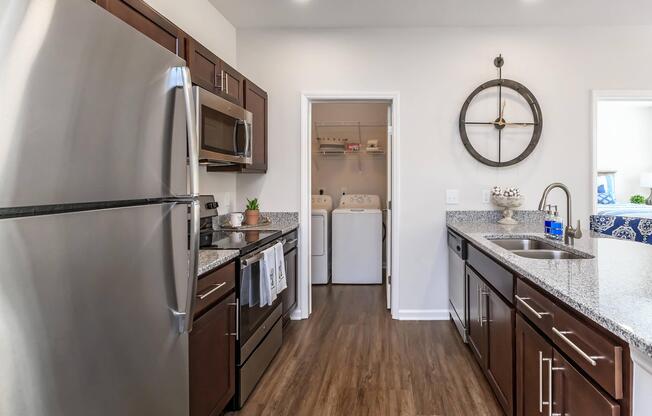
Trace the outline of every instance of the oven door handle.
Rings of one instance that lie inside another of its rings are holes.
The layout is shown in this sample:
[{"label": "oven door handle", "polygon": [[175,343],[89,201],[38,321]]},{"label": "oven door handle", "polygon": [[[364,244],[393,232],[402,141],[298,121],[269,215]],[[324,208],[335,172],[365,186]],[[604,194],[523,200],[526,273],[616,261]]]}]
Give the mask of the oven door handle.
[{"label": "oven door handle", "polygon": [[266,250],[279,243],[283,246],[286,244],[287,240],[286,239],[283,239],[272,242],[254,254],[241,260],[241,268],[246,268],[251,266],[259,262],[263,259],[263,252]]},{"label": "oven door handle", "polygon": [[255,254],[245,259],[241,260],[241,265],[243,268],[247,268],[263,260],[263,253],[261,252],[256,254]]}]

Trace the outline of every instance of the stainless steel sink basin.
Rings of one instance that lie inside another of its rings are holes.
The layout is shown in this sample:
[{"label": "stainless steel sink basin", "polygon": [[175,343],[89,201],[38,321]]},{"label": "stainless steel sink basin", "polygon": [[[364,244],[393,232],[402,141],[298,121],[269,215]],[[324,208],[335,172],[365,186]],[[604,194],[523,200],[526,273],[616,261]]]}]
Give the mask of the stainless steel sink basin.
[{"label": "stainless steel sink basin", "polygon": [[566,251],[560,250],[537,249],[539,250],[512,250],[513,253],[519,256],[528,258],[537,259],[557,260],[564,259],[582,259],[587,258],[574,253]]},{"label": "stainless steel sink basin", "polygon": [[558,250],[556,247],[550,244],[543,241],[530,239],[490,239],[493,243],[503,248],[511,251],[518,250]]}]

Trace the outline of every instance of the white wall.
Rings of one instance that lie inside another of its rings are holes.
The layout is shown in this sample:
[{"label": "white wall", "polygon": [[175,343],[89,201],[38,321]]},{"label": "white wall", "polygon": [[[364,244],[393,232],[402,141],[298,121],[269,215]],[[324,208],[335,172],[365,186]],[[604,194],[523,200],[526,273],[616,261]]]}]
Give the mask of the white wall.
[{"label": "white wall", "polygon": [[[168,19],[232,66],[236,67],[236,31],[234,26],[207,0],[145,0],[149,5]],[[231,211],[236,199],[236,173],[208,173],[204,167],[200,167],[200,193],[205,194],[214,194],[220,206],[219,212],[224,213]]]},{"label": "white wall", "polygon": [[640,187],[640,174],[646,172],[652,172],[652,103],[612,101],[599,101],[598,105],[597,142],[597,165],[598,171],[603,170],[616,171],[615,178],[616,202],[629,202],[630,197],[636,193],[645,196],[649,195],[649,189]]},{"label": "white wall", "polygon": [[[240,69],[261,84],[269,93],[269,131],[270,167],[267,175],[238,180],[238,195],[258,195],[269,210],[298,210],[300,179],[300,95],[302,91],[400,91],[401,212],[400,225],[400,310],[424,310],[443,313],[447,305],[447,265],[445,231],[445,189],[460,189],[461,204],[450,208],[489,208],[481,201],[481,191],[495,184],[520,186],[527,199],[525,208],[534,209],[545,185],[558,180],[570,185],[574,198],[575,218],[581,218],[586,228],[591,205],[591,164],[590,113],[592,89],[652,89],[652,47],[652,27],[568,28],[483,27],[478,28],[379,29],[375,30],[238,30],[238,61]],[[540,144],[527,160],[513,167],[497,169],[484,166],[472,159],[461,144],[457,128],[460,107],[468,95],[477,85],[497,75],[491,61],[499,52],[505,57],[504,76],[523,82],[539,99],[543,113],[544,127]]]},{"label": "white wall", "polygon": [[[335,102],[337,103],[314,103],[312,109],[312,123],[324,123],[359,122],[364,126],[359,128],[353,125],[339,126],[324,126],[312,130],[312,145],[314,150],[312,157],[312,173],[311,178],[312,194],[318,194],[320,189],[332,197],[334,206],[338,205],[344,188],[347,194],[372,194],[380,196],[382,207],[385,207],[387,191],[387,162],[386,155],[380,154],[366,154],[364,150],[368,140],[377,140],[380,148],[387,149],[387,119],[388,103]],[[346,138],[352,143],[361,143],[361,152],[357,155],[353,154],[343,155],[324,155],[318,152],[319,144],[317,140],[318,133],[321,138]]]}]

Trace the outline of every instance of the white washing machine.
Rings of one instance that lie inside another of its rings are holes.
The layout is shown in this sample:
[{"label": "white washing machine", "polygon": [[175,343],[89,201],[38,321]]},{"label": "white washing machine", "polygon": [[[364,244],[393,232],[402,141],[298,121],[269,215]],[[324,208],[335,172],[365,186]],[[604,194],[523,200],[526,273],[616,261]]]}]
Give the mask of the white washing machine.
[{"label": "white washing machine", "polygon": [[312,195],[312,202],[311,241],[311,279],[313,284],[325,284],[329,283],[330,273],[331,244],[330,219],[332,208],[332,200],[330,195]]},{"label": "white washing machine", "polygon": [[332,212],[333,253],[332,264],[332,282],[339,284],[382,284],[382,214],[379,195],[342,195],[339,207]]}]

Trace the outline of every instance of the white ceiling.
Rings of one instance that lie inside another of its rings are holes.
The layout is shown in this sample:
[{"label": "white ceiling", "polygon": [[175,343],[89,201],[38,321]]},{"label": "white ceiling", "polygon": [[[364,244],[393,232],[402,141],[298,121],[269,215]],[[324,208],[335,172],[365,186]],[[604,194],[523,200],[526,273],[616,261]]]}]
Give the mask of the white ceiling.
[{"label": "white ceiling", "polygon": [[652,25],[652,0],[210,0],[225,17],[238,28],[318,28],[375,27],[466,26],[592,25]]}]

